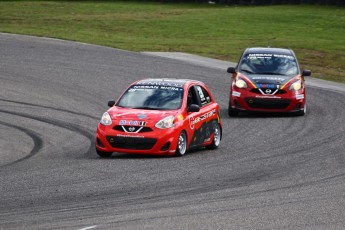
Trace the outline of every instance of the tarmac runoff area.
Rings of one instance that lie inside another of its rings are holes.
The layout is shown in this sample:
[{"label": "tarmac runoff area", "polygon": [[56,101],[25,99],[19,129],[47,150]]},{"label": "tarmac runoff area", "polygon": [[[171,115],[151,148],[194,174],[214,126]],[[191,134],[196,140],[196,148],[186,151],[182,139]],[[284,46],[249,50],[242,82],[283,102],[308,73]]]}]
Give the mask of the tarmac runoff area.
[{"label": "tarmac runoff area", "polygon": [[[228,67],[234,67],[238,63],[214,59],[200,56],[181,52],[140,52],[146,55],[162,57],[172,59],[178,60],[190,63],[195,65],[219,69],[226,71]],[[306,77],[306,85],[312,87],[325,89],[338,92],[345,93],[345,84],[315,78],[311,77]]]}]

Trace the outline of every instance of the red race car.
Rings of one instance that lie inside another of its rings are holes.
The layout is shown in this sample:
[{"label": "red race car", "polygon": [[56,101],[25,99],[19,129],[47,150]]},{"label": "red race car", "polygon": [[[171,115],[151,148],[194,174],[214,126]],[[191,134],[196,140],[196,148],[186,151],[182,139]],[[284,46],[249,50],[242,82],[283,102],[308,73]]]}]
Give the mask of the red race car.
[{"label": "red race car", "polygon": [[232,74],[232,82],[230,88],[230,97],[228,111],[229,116],[237,116],[239,111],[281,112],[292,112],[298,115],[304,115],[306,112],[306,96],[304,80],[304,76],[311,76],[311,70],[303,70],[301,73],[297,59],[293,51],[289,49],[275,48],[247,48],[243,53],[239,61],[237,66],[228,68],[227,72]]},{"label": "red race car", "polygon": [[96,150],[98,155],[102,157],[109,157],[115,152],[141,154],[168,155],[183,156],[188,149],[196,147],[205,147],[210,149],[214,149],[218,147],[220,143],[222,135],[222,125],[219,113],[219,105],[215,102],[213,97],[207,86],[200,81],[179,79],[145,79],[132,83],[116,102],[112,100],[108,102],[109,109],[103,115],[97,127],[96,140]]}]

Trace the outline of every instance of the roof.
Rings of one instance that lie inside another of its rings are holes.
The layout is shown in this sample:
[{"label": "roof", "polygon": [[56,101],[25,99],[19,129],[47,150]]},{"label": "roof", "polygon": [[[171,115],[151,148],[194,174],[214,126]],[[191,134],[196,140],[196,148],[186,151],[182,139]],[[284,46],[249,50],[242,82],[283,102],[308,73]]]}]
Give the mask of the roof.
[{"label": "roof", "polygon": [[280,48],[262,47],[253,47],[251,48],[247,48],[245,52],[246,53],[259,53],[276,54],[280,54],[291,55],[295,56],[294,53],[291,49]]}]

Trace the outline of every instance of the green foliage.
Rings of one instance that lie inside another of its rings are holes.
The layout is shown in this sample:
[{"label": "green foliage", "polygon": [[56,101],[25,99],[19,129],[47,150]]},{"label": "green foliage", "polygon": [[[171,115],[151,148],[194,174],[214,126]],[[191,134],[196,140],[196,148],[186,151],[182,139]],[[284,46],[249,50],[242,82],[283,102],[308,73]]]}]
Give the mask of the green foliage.
[{"label": "green foliage", "polygon": [[287,4],[313,4],[328,5],[341,6],[345,6],[345,2],[342,0],[217,0],[217,2],[225,4],[236,5],[268,5]]},{"label": "green foliage", "polygon": [[252,46],[266,46],[292,48],[299,58],[303,68],[311,69],[315,77],[345,82],[345,8],[308,5],[258,6],[237,7],[218,4],[176,4],[153,2],[111,1],[0,1],[0,31],[5,32],[51,37],[97,44],[123,49],[137,51],[173,51],[186,52],[236,62],[244,48]]}]

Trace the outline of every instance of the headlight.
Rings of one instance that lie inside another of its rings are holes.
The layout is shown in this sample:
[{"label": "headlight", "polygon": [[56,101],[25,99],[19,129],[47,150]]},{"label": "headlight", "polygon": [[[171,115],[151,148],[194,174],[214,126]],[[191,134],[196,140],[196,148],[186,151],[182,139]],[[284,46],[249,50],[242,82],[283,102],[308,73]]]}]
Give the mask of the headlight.
[{"label": "headlight", "polygon": [[112,124],[112,121],[110,116],[108,112],[105,112],[102,117],[100,123],[106,126],[108,126]]},{"label": "headlight", "polygon": [[302,84],[301,80],[298,80],[292,84],[291,85],[289,88],[291,90],[297,91],[301,89],[302,88]]},{"label": "headlight", "polygon": [[236,87],[241,88],[247,88],[247,84],[244,80],[240,79],[237,79],[235,83]]},{"label": "headlight", "polygon": [[174,116],[169,116],[165,118],[156,123],[155,127],[162,129],[165,129],[173,127],[174,123]]}]

